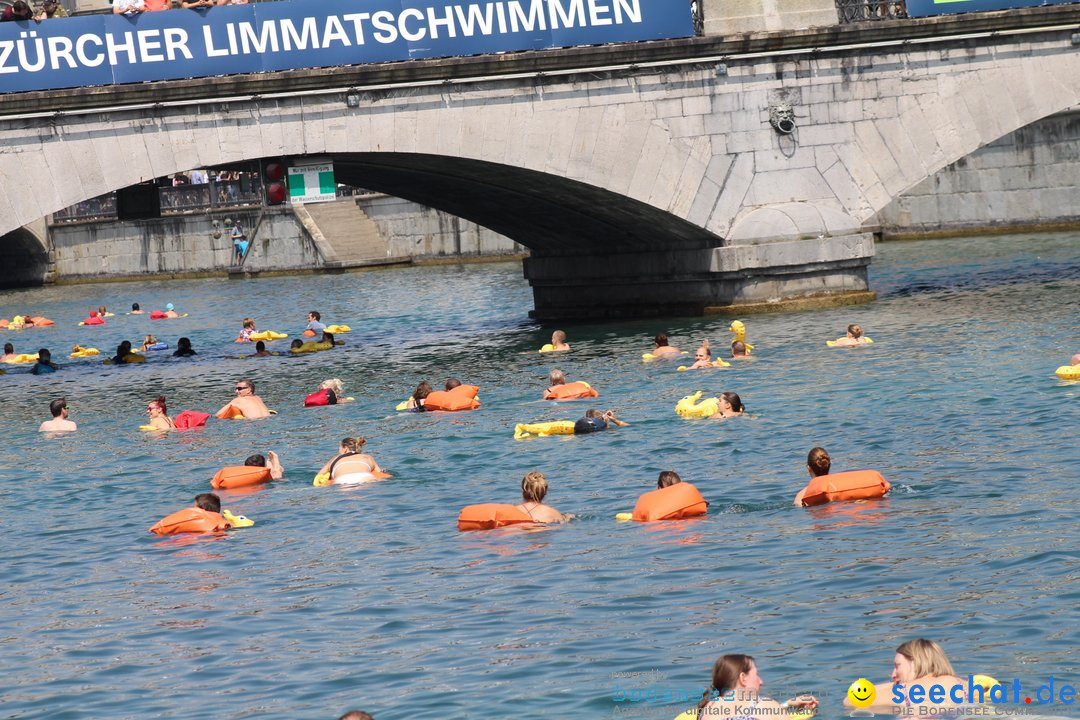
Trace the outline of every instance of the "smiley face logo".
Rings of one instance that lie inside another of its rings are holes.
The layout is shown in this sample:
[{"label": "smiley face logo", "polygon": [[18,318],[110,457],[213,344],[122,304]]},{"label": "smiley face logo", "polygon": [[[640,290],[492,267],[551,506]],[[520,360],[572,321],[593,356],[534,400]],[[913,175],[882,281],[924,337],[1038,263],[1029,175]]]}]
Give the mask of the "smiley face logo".
[{"label": "smiley face logo", "polygon": [[876,697],[876,690],[874,685],[864,678],[861,678],[851,684],[848,690],[848,698],[853,705],[858,708],[866,708],[873,704]]}]

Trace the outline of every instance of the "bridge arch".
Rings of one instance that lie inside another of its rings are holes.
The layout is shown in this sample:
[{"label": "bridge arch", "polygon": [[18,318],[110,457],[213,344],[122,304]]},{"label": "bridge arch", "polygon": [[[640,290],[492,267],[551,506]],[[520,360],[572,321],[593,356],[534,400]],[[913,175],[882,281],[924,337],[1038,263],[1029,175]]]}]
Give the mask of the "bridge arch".
[{"label": "bridge arch", "polygon": [[[348,182],[412,199],[475,220],[535,250],[527,271],[539,301],[556,304],[554,294],[578,297],[582,303],[652,303],[655,296],[678,297],[686,309],[770,299],[790,293],[864,290],[872,245],[860,240],[861,230],[895,197],[974,150],[1039,119],[1080,105],[1080,60],[1067,25],[1035,27],[1031,18],[1072,12],[1058,8],[1025,12],[1022,26],[1005,35],[964,18],[906,24],[907,36],[860,45],[862,28],[838,29],[760,41],[785,46],[784,53],[745,52],[755,40],[692,40],[642,44],[619,55],[644,62],[557,75],[393,84],[426,67],[459,74],[472,65],[494,74],[534,63],[526,59],[482,59],[325,73],[326,91],[290,94],[291,76],[222,81],[222,87],[259,87],[276,94],[192,102],[205,89],[184,80],[145,88],[148,106],[116,111],[0,118],[0,233],[109,189],[195,167],[221,166],[257,157],[333,156]],[[781,138],[768,124],[769,108],[784,104],[794,108],[797,130]],[[43,105],[82,102],[80,93],[55,92],[39,98]],[[681,41],[684,57],[648,68],[649,54],[670,53]],[[763,283],[779,269],[789,282]],[[806,283],[824,274],[837,282]],[[830,51],[826,43],[849,43]]]}]

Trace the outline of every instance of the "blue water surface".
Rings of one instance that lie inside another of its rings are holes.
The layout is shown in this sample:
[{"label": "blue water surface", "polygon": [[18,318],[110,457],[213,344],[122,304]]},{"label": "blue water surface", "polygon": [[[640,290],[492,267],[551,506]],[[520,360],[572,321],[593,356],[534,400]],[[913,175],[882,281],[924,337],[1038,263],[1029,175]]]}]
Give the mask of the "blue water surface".
[{"label": "blue water surface", "polygon": [[[34,313],[55,319],[54,328],[0,332],[21,353],[49,347],[63,370],[37,378],[24,366],[5,366],[0,415],[0,718],[330,718],[359,707],[379,718],[616,717],[626,708],[670,719],[707,685],[714,658],[729,651],[753,653],[774,696],[813,691],[822,697],[824,717],[840,716],[842,696],[854,678],[887,679],[896,645],[915,636],[941,641],[960,673],[982,672],[1030,686],[1080,681],[1077,403],[1080,385],[1057,380],[1052,371],[1079,350],[1080,235],[1062,234],[880,244],[871,276],[879,301],[862,306],[744,318],[756,359],[718,370],[679,374],[671,363],[641,363],[658,330],[689,351],[707,337],[721,350],[730,340],[725,316],[570,325],[570,355],[538,355],[553,330],[526,319],[532,296],[517,263],[415,268],[340,275],[73,285],[1,293],[0,316]],[[224,493],[224,504],[257,523],[220,539],[162,539],[146,531],[157,519],[191,503],[217,469],[271,448],[281,455],[287,479],[250,494]],[[466,503],[518,501],[520,477],[533,468],[548,474],[550,504],[579,517],[568,525],[532,532],[458,533],[454,518]],[[790,502],[806,480],[805,453],[816,444],[829,448],[836,470],[876,467],[894,484],[889,499],[801,509]],[[217,410],[246,376],[278,415],[259,422],[213,421],[203,430],[165,435],[139,432],[147,401],[165,394],[171,409]],[[296,337],[310,308],[353,328],[341,349],[299,357],[249,358],[253,346],[233,343],[244,317]],[[675,469],[713,503],[706,519],[647,525],[614,521],[666,469]],[[313,488],[311,478],[344,436],[359,435],[394,479],[357,488]],[[393,412],[419,380],[452,376],[481,386],[482,410],[452,415]],[[172,345],[187,335],[200,355],[185,360],[160,351],[140,366],[65,359],[75,342],[112,351],[151,332]],[[514,423],[578,418],[589,406],[617,410],[632,426],[596,435],[512,440]],[[672,411],[678,398],[698,390],[739,392],[750,416],[727,421],[682,419]],[[598,400],[558,405],[538,399],[554,366],[600,389]],[[121,314],[134,301],[149,311],[171,302],[190,317],[165,321],[120,314],[98,328],[75,325],[100,303]],[[56,396],[66,396],[79,432],[50,438],[35,431]],[[353,404],[304,410],[301,399],[327,377],[341,377]],[[876,341],[868,348],[827,349],[852,321]],[[614,702],[631,689],[643,702]]]}]

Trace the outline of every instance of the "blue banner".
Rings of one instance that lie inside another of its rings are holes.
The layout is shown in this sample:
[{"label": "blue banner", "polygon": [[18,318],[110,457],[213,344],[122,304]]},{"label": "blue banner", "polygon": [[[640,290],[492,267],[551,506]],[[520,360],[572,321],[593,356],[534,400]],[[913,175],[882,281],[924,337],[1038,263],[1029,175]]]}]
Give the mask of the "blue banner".
[{"label": "blue banner", "polygon": [[689,3],[678,0],[459,0],[364,0],[290,0],[275,2],[123,15],[106,15],[0,23],[0,93],[348,65],[686,37],[694,35]]},{"label": "blue banner", "polygon": [[907,0],[906,6],[908,15],[914,17],[1007,9],[1059,4],[1072,4],[1078,0]]}]

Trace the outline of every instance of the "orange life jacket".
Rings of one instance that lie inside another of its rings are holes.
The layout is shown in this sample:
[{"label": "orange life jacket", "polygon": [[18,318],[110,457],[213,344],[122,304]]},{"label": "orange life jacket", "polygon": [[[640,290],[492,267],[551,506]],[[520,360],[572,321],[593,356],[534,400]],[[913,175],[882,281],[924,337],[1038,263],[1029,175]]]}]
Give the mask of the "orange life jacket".
[{"label": "orange life jacket", "polygon": [[271,471],[268,467],[248,466],[231,466],[220,469],[211,480],[211,486],[215,489],[226,489],[246,487],[264,483],[271,481]]},{"label": "orange life jacket", "polygon": [[482,530],[487,530],[514,524],[535,522],[532,517],[514,505],[504,504],[478,504],[465,507],[460,511],[458,519],[458,527],[459,531]]},{"label": "orange life jacket", "polygon": [[232,405],[228,405],[215,416],[219,419],[244,419],[243,411],[237,407]]},{"label": "orange life jacket", "polygon": [[549,400],[565,400],[583,398],[599,397],[599,393],[585,382],[577,381],[575,382],[562,384],[554,386],[545,391],[544,395],[544,399]]},{"label": "orange life jacket", "polygon": [[633,521],[647,522],[682,519],[706,514],[708,503],[702,496],[695,486],[687,482],[681,482],[670,486],[645,493],[639,497],[633,512]]},{"label": "orange life jacket", "polygon": [[802,502],[804,506],[818,505],[833,501],[878,498],[883,496],[890,490],[891,484],[876,470],[861,470],[818,476],[811,480],[804,492]]},{"label": "orange life jacket", "polygon": [[472,410],[480,407],[480,402],[475,398],[480,388],[470,385],[460,385],[448,391],[433,391],[426,398],[424,404],[425,409],[429,411],[441,410],[448,411]]},{"label": "orange life jacket", "polygon": [[160,535],[168,535],[180,533],[212,533],[226,530],[230,525],[220,513],[212,512],[196,507],[188,507],[176,512],[157,522],[149,531]]},{"label": "orange life jacket", "polygon": [[162,311],[155,310],[150,312],[149,316],[151,320],[155,320],[164,319],[168,317],[166,313]]}]

